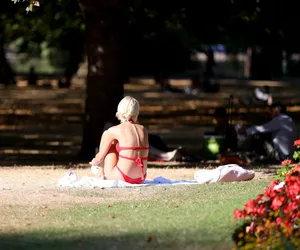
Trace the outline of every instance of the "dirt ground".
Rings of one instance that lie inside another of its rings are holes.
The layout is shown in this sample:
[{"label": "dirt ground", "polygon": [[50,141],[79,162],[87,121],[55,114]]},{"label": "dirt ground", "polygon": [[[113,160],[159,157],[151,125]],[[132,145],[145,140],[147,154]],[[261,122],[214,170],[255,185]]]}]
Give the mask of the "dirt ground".
[{"label": "dirt ground", "polygon": [[[125,199],[134,200],[149,197],[158,190],[154,188],[144,187],[143,192],[139,192],[141,188],[119,188],[95,189],[92,191],[101,192],[110,192],[113,194],[119,193],[117,196],[113,195],[109,196],[110,198],[98,196],[91,197],[87,196],[74,196],[70,190],[57,187],[56,185],[59,179],[65,175],[66,170],[58,166],[34,167],[28,167],[7,167],[1,168],[0,175],[0,206],[5,206],[26,205],[42,207],[62,207],[71,203],[98,203]],[[148,179],[150,180],[158,176],[162,176],[174,180],[180,180],[182,179],[189,180],[193,179],[194,173],[201,168],[172,168],[148,168]],[[254,180],[258,180],[268,178],[275,172],[271,169],[257,169]],[[88,168],[81,168],[72,170],[78,175],[79,179],[90,172]]]}]

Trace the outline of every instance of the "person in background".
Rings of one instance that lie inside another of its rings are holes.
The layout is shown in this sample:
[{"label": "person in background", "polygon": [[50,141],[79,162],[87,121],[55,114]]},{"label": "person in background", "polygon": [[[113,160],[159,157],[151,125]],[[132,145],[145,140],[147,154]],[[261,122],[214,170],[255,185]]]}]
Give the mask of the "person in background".
[{"label": "person in background", "polygon": [[270,94],[270,90],[269,86],[265,86],[262,88],[255,88],[254,93],[254,97],[253,102],[255,103],[261,104],[267,106],[271,106],[273,102],[273,98],[271,92]]},{"label": "person in background", "polygon": [[192,77],[190,86],[185,87],[184,89],[184,93],[186,94],[190,94],[195,95],[201,91],[201,87],[200,76],[201,75],[197,74]]},{"label": "person in background", "polygon": [[171,86],[170,82],[169,84],[169,80],[168,78],[165,74],[161,73],[157,80],[158,80],[158,84],[160,85],[162,92],[167,93],[183,93],[184,91],[178,88]]},{"label": "person in background", "polygon": [[253,94],[244,98],[237,98],[239,97],[234,98],[234,103],[237,104],[241,104],[245,106],[259,105],[264,106],[271,106],[273,103],[273,98],[271,92],[270,94],[270,90],[269,86],[264,86],[261,88],[258,87],[254,89]]},{"label": "person in background", "polygon": [[66,75],[65,75],[60,79],[59,79],[58,83],[58,87],[61,88],[70,88],[71,84],[71,77],[70,77]]},{"label": "person in background", "polygon": [[28,86],[36,86],[37,84],[37,74],[35,73],[35,69],[32,65],[30,68],[30,70],[28,76]]},{"label": "person in background", "polygon": [[214,77],[215,73],[214,72],[214,68],[216,65],[215,59],[214,56],[214,51],[210,48],[209,48],[206,53],[207,58],[205,66],[206,67],[205,72],[205,76],[208,78]]},{"label": "person in background", "polygon": [[296,129],[295,124],[292,118],[286,114],[286,107],[280,103],[274,103],[270,108],[271,120],[268,122],[262,125],[253,126],[248,128],[242,127],[238,130],[238,133],[247,137],[243,145],[243,150],[254,151],[259,157],[259,159],[278,163],[286,159],[292,159],[294,150],[293,143],[296,139]]}]

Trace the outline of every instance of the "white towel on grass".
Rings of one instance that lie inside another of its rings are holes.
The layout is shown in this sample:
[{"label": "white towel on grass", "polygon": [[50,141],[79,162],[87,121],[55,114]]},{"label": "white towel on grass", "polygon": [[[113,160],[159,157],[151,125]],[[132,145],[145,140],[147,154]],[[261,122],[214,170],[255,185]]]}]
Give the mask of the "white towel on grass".
[{"label": "white towel on grass", "polygon": [[154,186],[180,185],[202,184],[207,183],[224,182],[245,181],[253,179],[255,175],[254,171],[244,169],[236,164],[229,164],[227,165],[222,165],[215,169],[209,170],[201,170],[197,171],[194,175],[194,180],[171,180],[161,176],[157,177],[152,180],[145,180],[143,184],[131,184],[124,181],[118,180],[100,180],[94,177],[90,177],[86,176],[78,180],[76,174],[68,170],[66,175],[58,181],[57,186],[60,187],[75,187],[98,188],[123,187],[131,187]]},{"label": "white towel on grass", "polygon": [[100,180],[96,178],[87,176],[83,177],[79,180],[77,180],[77,177],[75,173],[68,171],[66,175],[58,181],[57,186],[60,187],[80,187],[95,188],[100,187],[98,188],[120,187],[132,187],[162,185],[174,185],[193,184],[197,184],[197,181],[193,180],[179,180],[173,181],[169,179],[162,177],[162,176],[154,178],[153,180],[145,180],[143,184],[131,184],[124,181],[118,180]]}]

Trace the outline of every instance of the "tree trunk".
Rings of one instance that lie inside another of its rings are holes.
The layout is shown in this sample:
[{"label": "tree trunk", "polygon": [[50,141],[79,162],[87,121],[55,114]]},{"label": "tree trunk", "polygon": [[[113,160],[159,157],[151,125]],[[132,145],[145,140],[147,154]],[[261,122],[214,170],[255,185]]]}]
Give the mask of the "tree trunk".
[{"label": "tree trunk", "polygon": [[263,46],[254,46],[252,49],[251,61],[250,72],[251,76],[250,79],[253,80],[271,80],[271,72],[269,59],[267,54]]},{"label": "tree trunk", "polygon": [[95,148],[99,146],[104,126],[106,122],[112,122],[115,118],[116,109],[119,102],[123,96],[122,57],[122,35],[124,22],[122,13],[123,14],[125,10],[120,1],[110,0],[79,0],[84,13],[86,28],[86,51],[88,63],[88,70],[86,94],[84,124],[82,146],[79,156],[81,160],[91,160],[95,153]]},{"label": "tree trunk", "polygon": [[2,83],[6,85],[15,83],[14,74],[6,57],[4,47],[4,43],[3,34],[0,26],[0,83]]},{"label": "tree trunk", "polygon": [[252,48],[250,47],[248,47],[245,55],[244,66],[244,77],[249,78],[250,76],[251,59],[252,53]]}]

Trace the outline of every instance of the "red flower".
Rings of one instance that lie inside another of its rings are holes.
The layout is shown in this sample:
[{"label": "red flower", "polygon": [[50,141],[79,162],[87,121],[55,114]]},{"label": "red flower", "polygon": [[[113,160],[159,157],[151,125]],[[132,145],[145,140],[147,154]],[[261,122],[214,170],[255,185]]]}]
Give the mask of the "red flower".
[{"label": "red flower", "polygon": [[257,196],[256,201],[258,204],[263,204],[270,199],[266,197],[265,196],[260,194],[260,195]]},{"label": "red flower", "polygon": [[272,209],[274,210],[278,210],[279,208],[280,207],[281,207],[284,201],[285,197],[281,196],[276,196],[273,200],[271,206]]},{"label": "red flower", "polygon": [[290,185],[289,186],[287,190],[287,193],[290,198],[296,198],[297,195],[300,195],[300,187],[299,183],[294,183]]},{"label": "red flower", "polygon": [[284,166],[292,164],[292,161],[290,160],[285,160],[283,161],[282,161],[281,165]]},{"label": "red flower", "polygon": [[288,221],[286,221],[283,223],[285,227],[290,228],[292,228],[292,223]]},{"label": "red flower", "polygon": [[298,175],[297,174],[298,172],[296,171],[294,172],[290,173],[292,174],[288,174],[286,175],[285,184],[286,182],[288,186],[293,185],[295,183],[297,183],[300,187],[300,179]]},{"label": "red flower", "polygon": [[234,212],[234,217],[235,219],[239,219],[243,218],[243,219],[247,217],[244,212],[243,210],[235,209]]},{"label": "red flower", "polygon": [[256,207],[256,202],[252,199],[248,201],[245,205],[245,210],[247,214],[251,214],[256,212],[256,208],[255,205]]},{"label": "red flower", "polygon": [[292,212],[292,215],[296,215],[296,211],[300,208],[300,204],[296,204],[298,203],[295,201],[291,201],[293,202],[288,202],[285,206],[283,210],[286,215],[290,216]]},{"label": "red flower", "polygon": [[274,180],[270,181],[270,184],[269,184],[271,188],[272,188],[281,182],[278,181],[280,180]]},{"label": "red flower", "polygon": [[292,235],[291,234],[293,233],[293,228],[291,227],[291,223],[290,226],[285,226],[287,227],[286,230],[285,234],[287,238],[288,237]]},{"label": "red flower", "polygon": [[300,139],[296,140],[294,142],[294,146],[300,146]]},{"label": "red flower", "polygon": [[265,208],[263,205],[260,205],[257,209],[257,214],[262,215],[263,215],[266,209]]},{"label": "red flower", "polygon": [[276,194],[273,187],[269,188],[271,187],[267,188],[266,187],[264,194],[265,197],[270,198],[276,197],[275,196]]},{"label": "red flower", "polygon": [[292,171],[293,172],[298,172],[299,175],[300,173],[300,164],[297,164]]},{"label": "red flower", "polygon": [[277,225],[279,225],[283,222],[282,221],[281,217],[277,217],[276,220]]}]

